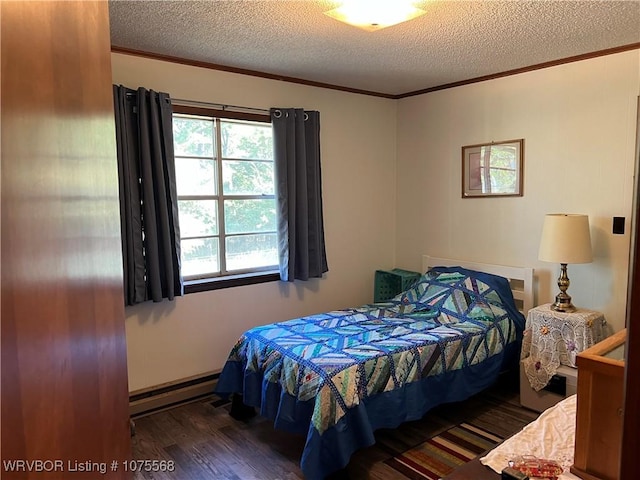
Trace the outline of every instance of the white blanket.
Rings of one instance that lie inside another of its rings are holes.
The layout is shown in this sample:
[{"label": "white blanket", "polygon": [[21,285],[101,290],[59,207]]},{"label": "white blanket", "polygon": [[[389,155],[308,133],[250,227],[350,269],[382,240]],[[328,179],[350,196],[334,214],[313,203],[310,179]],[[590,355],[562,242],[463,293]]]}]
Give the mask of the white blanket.
[{"label": "white blanket", "polygon": [[480,459],[481,463],[488,466],[498,473],[508,466],[508,461],[516,456],[523,455],[533,455],[539,458],[550,459],[554,460],[561,464],[565,470],[559,479],[564,480],[574,480],[579,478],[569,472],[569,467],[573,464],[575,440],[576,403],[577,395],[572,395],[545,411],[533,422],[525,427],[518,433],[506,440],[486,455]]}]

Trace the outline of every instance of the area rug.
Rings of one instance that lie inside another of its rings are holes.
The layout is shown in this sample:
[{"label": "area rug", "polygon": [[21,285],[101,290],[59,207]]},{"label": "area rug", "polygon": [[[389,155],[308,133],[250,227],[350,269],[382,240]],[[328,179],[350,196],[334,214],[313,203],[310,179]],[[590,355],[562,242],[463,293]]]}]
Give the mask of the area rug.
[{"label": "area rug", "polygon": [[503,440],[503,439],[481,428],[468,423],[461,423],[405,452],[388,459],[385,463],[411,480],[438,480],[450,473],[456,468],[466,463],[485,451],[490,450]]}]

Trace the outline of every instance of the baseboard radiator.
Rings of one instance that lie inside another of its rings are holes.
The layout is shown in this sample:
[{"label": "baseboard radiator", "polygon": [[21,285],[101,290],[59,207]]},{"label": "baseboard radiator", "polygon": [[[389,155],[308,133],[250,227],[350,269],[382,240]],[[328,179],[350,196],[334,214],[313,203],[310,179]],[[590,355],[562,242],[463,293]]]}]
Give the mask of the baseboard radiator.
[{"label": "baseboard radiator", "polygon": [[204,374],[132,392],[130,392],[129,403],[130,414],[131,418],[137,418],[181,405],[192,402],[206,399],[214,396],[214,391],[220,372],[209,372]]}]

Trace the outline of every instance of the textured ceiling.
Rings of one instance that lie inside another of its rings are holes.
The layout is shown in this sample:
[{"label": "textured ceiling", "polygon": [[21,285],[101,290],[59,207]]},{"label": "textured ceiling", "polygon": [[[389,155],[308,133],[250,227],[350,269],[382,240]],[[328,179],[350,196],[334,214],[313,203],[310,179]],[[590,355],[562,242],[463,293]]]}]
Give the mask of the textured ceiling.
[{"label": "textured ceiling", "polygon": [[322,14],[339,5],[337,1],[222,0],[200,1],[134,1],[110,0],[111,39],[114,46],[345,87],[393,95],[397,95],[640,42],[640,0],[616,1],[422,1],[414,3],[428,13],[411,21],[370,33],[344,24]]}]

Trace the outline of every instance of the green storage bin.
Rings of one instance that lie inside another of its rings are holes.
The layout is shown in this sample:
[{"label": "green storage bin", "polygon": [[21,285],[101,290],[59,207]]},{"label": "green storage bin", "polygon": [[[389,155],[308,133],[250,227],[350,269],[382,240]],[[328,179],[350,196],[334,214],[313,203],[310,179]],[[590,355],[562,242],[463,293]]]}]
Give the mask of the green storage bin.
[{"label": "green storage bin", "polygon": [[421,274],[417,272],[400,269],[396,268],[390,271],[380,270],[375,271],[374,302],[383,302],[392,298],[409,288],[420,278]]}]

